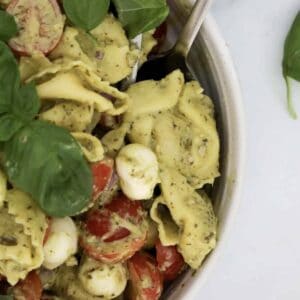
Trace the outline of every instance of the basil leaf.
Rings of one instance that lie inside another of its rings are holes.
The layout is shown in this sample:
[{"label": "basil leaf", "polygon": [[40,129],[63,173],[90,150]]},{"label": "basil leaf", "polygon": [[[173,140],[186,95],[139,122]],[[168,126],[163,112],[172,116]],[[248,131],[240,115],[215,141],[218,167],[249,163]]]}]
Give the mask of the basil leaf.
[{"label": "basil leaf", "polygon": [[23,123],[15,118],[12,114],[13,100],[18,89],[20,84],[20,77],[18,68],[17,63],[13,55],[8,47],[4,43],[0,41],[0,141],[6,141],[11,138],[14,133],[22,127]]},{"label": "basil leaf", "polygon": [[31,195],[47,215],[59,217],[70,216],[80,212],[88,204],[91,197],[92,189],[92,177],[90,169],[82,154],[80,147],[68,131],[64,129],[43,121],[33,121],[14,135],[10,141],[4,144],[3,157],[4,167],[9,179],[15,187],[19,188]]},{"label": "basil leaf", "polygon": [[21,82],[17,63],[11,51],[4,43],[0,41],[0,141],[6,141],[11,138],[12,135],[24,125],[33,119],[39,111],[40,105],[39,99],[35,87],[33,83],[21,86]]},{"label": "basil leaf", "polygon": [[0,10],[0,40],[5,41],[5,42],[16,35],[18,31],[18,28],[15,20],[13,16],[4,11]]},{"label": "basil leaf", "polygon": [[6,44],[0,41],[0,114],[10,111],[12,103],[12,100],[15,94],[15,91],[19,88],[20,84],[20,77],[17,63],[12,53]]},{"label": "basil leaf", "polygon": [[16,118],[11,114],[5,114],[1,116],[0,117],[0,142],[8,141],[20,128],[24,126],[24,123],[20,120]]},{"label": "basil leaf", "polygon": [[290,114],[293,118],[297,118],[297,115],[293,107],[291,96],[291,92],[290,83],[288,77],[292,78],[300,82],[300,11],[296,17],[288,34],[285,41],[284,50],[284,55],[282,65],[283,75],[285,79],[287,87],[288,111],[289,109]]},{"label": "basil leaf", "polygon": [[118,17],[122,24],[124,26],[128,33],[129,38],[133,38],[139,34],[150,30],[155,28],[161,24],[165,20],[169,13],[169,9],[167,4],[165,0],[112,0],[116,8],[118,15]]},{"label": "basil leaf", "polygon": [[66,14],[69,19],[74,25],[79,27],[87,31],[89,31],[98,26],[102,22],[106,15],[107,15],[110,3],[110,0],[63,0],[63,6]]},{"label": "basil leaf", "polygon": [[40,103],[38,95],[35,86],[36,85],[32,82],[30,83],[22,86],[16,91],[15,96],[13,100],[12,111],[14,115],[25,122],[30,121],[38,114],[40,107]]}]

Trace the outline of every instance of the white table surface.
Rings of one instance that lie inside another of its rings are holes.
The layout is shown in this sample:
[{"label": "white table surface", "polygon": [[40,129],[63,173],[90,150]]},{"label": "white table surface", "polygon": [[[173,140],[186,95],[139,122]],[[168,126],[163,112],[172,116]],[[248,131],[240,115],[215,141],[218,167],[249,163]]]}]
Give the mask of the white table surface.
[{"label": "white table surface", "polygon": [[287,32],[300,6],[300,0],[215,0],[213,14],[228,45],[235,63],[243,92],[247,131],[248,148],[244,192],[235,222],[231,230],[224,250],[205,284],[198,292],[197,300],[249,300],[300,300],[300,149],[300,83],[298,89],[294,83],[296,108],[299,114],[299,121],[292,120],[286,112],[285,86],[281,74],[281,64],[283,44]]}]

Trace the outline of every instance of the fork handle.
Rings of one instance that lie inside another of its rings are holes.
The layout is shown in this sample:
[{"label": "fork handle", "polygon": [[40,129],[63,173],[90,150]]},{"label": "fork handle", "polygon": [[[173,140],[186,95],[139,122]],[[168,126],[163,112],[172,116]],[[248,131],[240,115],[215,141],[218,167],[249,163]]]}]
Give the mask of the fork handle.
[{"label": "fork handle", "polygon": [[202,24],[212,3],[212,0],[197,0],[193,7],[190,15],[180,34],[178,39],[174,47],[174,51],[178,52],[183,54],[186,58],[188,54],[193,43]]}]

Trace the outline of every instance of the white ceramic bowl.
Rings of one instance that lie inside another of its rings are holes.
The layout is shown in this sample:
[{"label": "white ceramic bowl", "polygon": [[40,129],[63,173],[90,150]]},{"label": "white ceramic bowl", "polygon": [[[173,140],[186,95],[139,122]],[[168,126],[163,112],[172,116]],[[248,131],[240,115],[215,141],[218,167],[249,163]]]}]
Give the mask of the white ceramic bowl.
[{"label": "white ceramic bowl", "polygon": [[[197,299],[197,292],[207,277],[219,254],[223,251],[226,235],[236,213],[240,198],[243,175],[245,152],[245,137],[243,107],[241,101],[241,95],[238,80],[226,45],[220,34],[216,24],[211,16],[208,16],[197,37],[189,56],[189,63],[193,71],[205,89],[205,92],[212,97],[215,105],[218,130],[220,134],[221,142],[221,176],[216,182],[212,190],[212,197],[214,204],[215,211],[219,221],[218,238],[217,247],[207,258],[202,266],[196,273],[189,271],[184,274],[165,291],[162,299],[175,299],[179,300]],[[194,1],[179,0],[177,1],[171,1],[171,13],[170,22],[174,31],[170,35],[174,37],[178,33],[188,14],[189,9]]]}]

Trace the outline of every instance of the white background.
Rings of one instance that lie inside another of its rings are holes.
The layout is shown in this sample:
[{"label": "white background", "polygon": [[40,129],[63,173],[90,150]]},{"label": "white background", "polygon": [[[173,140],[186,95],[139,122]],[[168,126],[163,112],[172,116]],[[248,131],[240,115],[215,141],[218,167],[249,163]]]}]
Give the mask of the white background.
[{"label": "white background", "polygon": [[228,45],[234,61],[243,92],[247,131],[248,148],[244,192],[236,219],[223,252],[205,284],[199,291],[196,299],[211,300],[296,300],[300,299],[300,82],[297,92],[297,84],[292,84],[296,93],[294,99],[299,116],[297,121],[291,120],[286,110],[285,86],[281,74],[281,64],[284,39],[293,19],[300,8],[300,0],[216,0],[212,12]]}]

